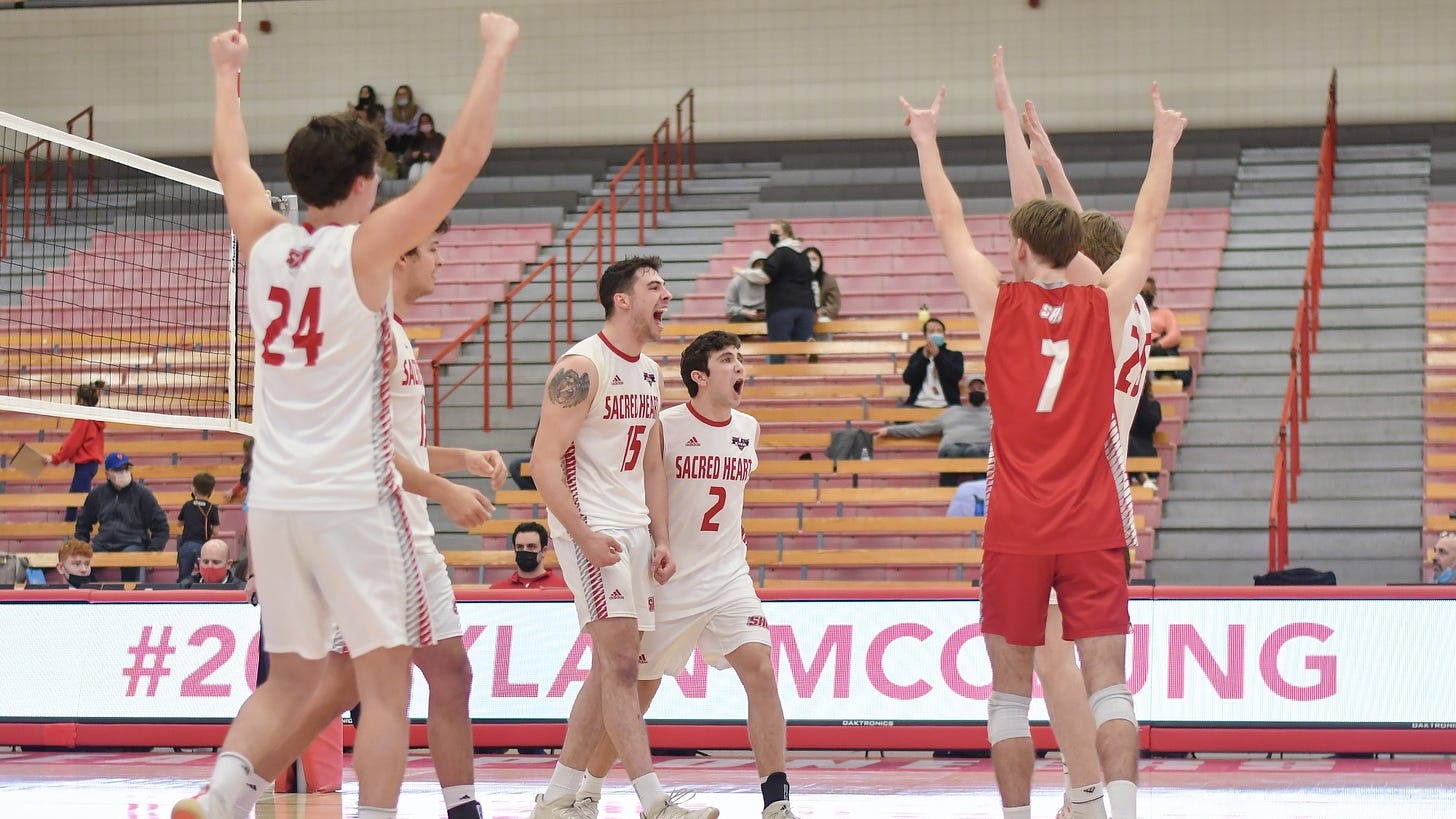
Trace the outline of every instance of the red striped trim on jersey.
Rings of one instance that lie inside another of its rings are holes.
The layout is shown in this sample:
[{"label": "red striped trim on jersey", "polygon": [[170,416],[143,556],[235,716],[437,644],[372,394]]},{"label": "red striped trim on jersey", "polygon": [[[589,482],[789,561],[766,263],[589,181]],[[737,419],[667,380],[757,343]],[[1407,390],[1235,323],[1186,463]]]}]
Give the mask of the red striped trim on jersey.
[{"label": "red striped trim on jersey", "polygon": [[1104,453],[1118,492],[1118,501],[1126,548],[1135,549],[1137,545],[1137,535],[1135,524],[1133,503],[1124,455],[1125,451],[1120,440],[1120,427],[1115,411],[1111,416],[1109,433],[1105,443]]},{"label": "red striped trim on jersey", "polygon": [[638,362],[641,357],[640,353],[637,355],[629,355],[613,345],[603,332],[599,332],[597,336],[605,347],[613,353],[625,361],[632,363]]},{"label": "red striped trim on jersey", "polygon": [[[579,572],[582,579],[582,592],[591,611],[593,620],[605,619],[607,615],[607,604],[602,577],[599,569],[586,560],[580,549],[575,548]],[[585,515],[580,513],[579,491],[577,475],[576,448],[574,442],[562,455],[562,467],[565,482],[571,493],[574,504],[584,523],[588,520]]]}]

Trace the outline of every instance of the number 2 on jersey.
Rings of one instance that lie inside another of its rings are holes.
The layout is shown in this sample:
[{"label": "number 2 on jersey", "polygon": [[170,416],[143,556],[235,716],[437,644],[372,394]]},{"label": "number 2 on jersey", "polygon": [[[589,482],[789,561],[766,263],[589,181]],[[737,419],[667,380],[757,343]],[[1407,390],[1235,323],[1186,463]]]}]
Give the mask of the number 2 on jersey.
[{"label": "number 2 on jersey", "polygon": [[[321,288],[313,287],[306,292],[297,321],[297,329],[290,338],[294,349],[306,350],[306,366],[315,366],[324,337],[319,330],[320,318],[320,300]],[[282,366],[286,360],[283,353],[272,350],[273,345],[289,323],[291,297],[288,290],[277,286],[270,288],[268,300],[279,304],[279,314],[266,328],[262,346],[262,362],[270,366]]]},{"label": "number 2 on jersey", "polygon": [[1070,353],[1070,344],[1068,340],[1042,339],[1041,354],[1053,359],[1042,389],[1036,410],[1039,413],[1051,413],[1061,385]]},{"label": "number 2 on jersey", "polygon": [[701,532],[719,532],[719,525],[715,518],[723,509],[727,501],[727,489],[722,486],[710,486],[708,489],[710,497],[715,499],[713,504],[706,512],[702,520],[701,527]]},{"label": "number 2 on jersey", "polygon": [[1122,392],[1132,397],[1137,397],[1143,385],[1143,375],[1146,369],[1148,354],[1149,339],[1141,335],[1140,328],[1135,325],[1129,328],[1134,347],[1134,351],[1123,365],[1118,376],[1117,390]]},{"label": "number 2 on jersey", "polygon": [[631,425],[627,431],[627,438],[621,471],[629,472],[635,469],[640,459],[643,446],[642,437],[647,429],[646,425]]}]

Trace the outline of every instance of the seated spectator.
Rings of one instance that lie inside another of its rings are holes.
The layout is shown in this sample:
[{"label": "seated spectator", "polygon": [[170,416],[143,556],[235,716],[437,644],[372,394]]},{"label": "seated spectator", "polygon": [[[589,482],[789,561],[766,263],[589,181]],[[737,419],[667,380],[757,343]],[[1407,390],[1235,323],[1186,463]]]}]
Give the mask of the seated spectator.
[{"label": "seated spectator", "polygon": [[211,474],[203,472],[195,475],[192,481],[191,499],[182,506],[177,518],[182,524],[182,530],[177,539],[177,551],[179,571],[179,582],[193,574],[203,544],[211,539],[213,534],[220,525],[219,513],[216,505],[210,501],[217,480]]},{"label": "seated spectator", "polygon": [[[73,478],[69,489],[71,493],[89,492],[105,450],[104,437],[105,422],[78,418],[73,421],[67,436],[49,461],[54,466],[70,461],[74,464]],[[80,406],[94,407],[99,403],[100,390],[105,388],[106,381],[98,380],[77,387],[75,403]],[[64,520],[70,522],[76,520],[77,507],[67,507]]]},{"label": "seated spectator", "polygon": [[1440,584],[1456,584],[1456,533],[1447,532],[1441,535],[1434,548],[1433,565],[1434,573],[1433,582]]},{"label": "seated spectator", "polygon": [[366,121],[371,120],[377,113],[381,118],[384,113],[384,108],[379,102],[375,90],[372,85],[365,85],[360,88],[357,100],[351,105],[357,117]]},{"label": "seated spectator", "polygon": [[418,132],[402,155],[402,167],[406,178],[412,182],[417,181],[438,159],[443,149],[446,136],[436,130],[432,115],[423,112],[419,118]]},{"label": "seated spectator", "polygon": [[[984,458],[989,455],[991,418],[990,409],[986,404],[985,381],[977,375],[968,380],[968,406],[957,404],[949,406],[935,418],[923,422],[886,426],[875,433],[876,437],[916,438],[940,435],[941,440],[936,453],[938,458]],[[961,482],[955,473],[941,473],[940,486],[956,486]]]},{"label": "seated spectator", "polygon": [[517,526],[511,537],[511,542],[518,570],[507,579],[491,585],[491,589],[567,588],[564,577],[553,570],[544,566],[544,559],[551,540],[547,531],[540,523],[529,521]]},{"label": "seated spectator", "polygon": [[958,485],[946,512],[946,517],[981,517],[985,516],[986,483],[984,479],[966,480]]},{"label": "seated spectator", "polygon": [[765,317],[765,290],[762,282],[751,281],[747,276],[754,271],[760,271],[757,275],[762,276],[761,270],[768,254],[756,249],[749,255],[749,264],[747,268],[735,268],[733,278],[729,283],[725,296],[725,316],[733,323],[764,321]]},{"label": "seated spectator", "polygon": [[813,287],[816,301],[816,321],[822,323],[832,321],[838,317],[841,307],[841,292],[836,280],[824,269],[822,255],[817,247],[807,247],[804,252],[808,258],[814,275]]},{"label": "seated spectator", "polygon": [[927,408],[941,408],[961,404],[960,383],[964,374],[964,358],[961,353],[950,349],[946,342],[946,329],[942,320],[932,317],[922,324],[926,342],[912,355],[903,372],[902,379],[909,387],[909,394],[903,405]]},{"label": "seated spectator", "polygon": [[[89,543],[96,552],[122,552],[163,551],[169,538],[169,524],[167,516],[150,490],[146,486],[133,482],[130,460],[124,453],[113,452],[105,458],[107,482],[91,489],[76,519],[75,538]],[[134,582],[139,579],[139,568],[123,568],[121,574],[124,582]]]},{"label": "seated spectator", "polygon": [[80,588],[91,581],[91,563],[93,551],[90,545],[83,541],[75,538],[69,538],[61,545],[58,552],[56,568],[62,582],[74,588]]},{"label": "seated spectator", "polygon": [[421,109],[414,99],[412,89],[407,85],[402,85],[397,88],[393,105],[386,111],[383,126],[386,137],[385,151],[398,155],[407,149],[410,139],[418,134],[421,115]]},{"label": "seated spectator", "polygon": [[[531,478],[523,474],[525,465],[531,461],[529,455],[512,460],[508,466],[508,473],[519,489],[527,491],[536,491],[536,486]],[[531,438],[531,449],[533,449],[536,438],[536,431]]]},{"label": "seated spectator", "polygon": [[179,578],[179,584],[186,588],[205,587],[236,589],[243,589],[246,583],[237,577],[231,569],[228,555],[229,549],[228,544],[220,539],[211,539],[202,545],[196,564],[195,572],[184,578]]},{"label": "seated spectator", "polygon": [[[1161,405],[1153,398],[1151,373],[1147,373],[1139,397],[1139,401],[1129,433],[1128,450],[1128,458],[1157,457],[1158,453],[1154,441],[1154,435],[1162,419]],[[1157,488],[1156,476],[1143,473],[1134,474],[1128,473],[1130,482],[1137,483],[1156,492]]]},{"label": "seated spectator", "polygon": [[[1157,289],[1155,280],[1149,276],[1142,289],[1141,294],[1149,309],[1151,329],[1149,340],[1149,355],[1170,357],[1180,355],[1181,333],[1175,313],[1170,308],[1154,306]],[[1186,388],[1192,381],[1191,371],[1163,371],[1158,374],[1162,378],[1178,378]]]}]

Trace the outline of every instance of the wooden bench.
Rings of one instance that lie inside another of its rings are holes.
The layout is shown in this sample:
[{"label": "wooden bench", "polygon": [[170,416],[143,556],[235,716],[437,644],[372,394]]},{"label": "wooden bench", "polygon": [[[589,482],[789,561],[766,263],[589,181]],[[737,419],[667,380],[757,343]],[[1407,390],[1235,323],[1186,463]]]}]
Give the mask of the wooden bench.
[{"label": "wooden bench", "polygon": [[[13,493],[0,493],[0,510],[43,510],[58,509],[81,505],[87,497],[86,493]],[[175,510],[192,499],[191,492],[171,491],[154,493],[156,500],[170,516],[175,514]],[[226,494],[215,492],[210,502],[225,509]]]},{"label": "wooden bench", "polygon": [[[225,476],[236,476],[240,462],[206,464],[169,464],[133,463],[133,475],[144,482],[150,480],[173,480],[190,479],[199,472],[210,472],[221,482],[225,480]],[[38,478],[33,478],[12,468],[0,469],[0,482],[27,485],[56,482],[70,483],[74,468],[70,465],[45,467]],[[241,456],[241,446],[237,455]]]},{"label": "wooden bench", "polygon": [[[60,541],[74,534],[76,527],[75,522],[57,521],[36,521],[22,522],[0,521],[0,540],[53,537]],[[169,520],[169,534],[174,537],[182,532],[182,526],[180,520]]]},{"label": "wooden bench", "polygon": [[[142,455],[214,454],[233,453],[241,454],[243,437],[228,433],[214,433],[214,437],[193,439],[128,440],[123,444],[117,444],[116,449],[123,451],[129,456]],[[53,445],[49,443],[34,443],[28,445],[49,456],[59,449],[59,443]]]}]

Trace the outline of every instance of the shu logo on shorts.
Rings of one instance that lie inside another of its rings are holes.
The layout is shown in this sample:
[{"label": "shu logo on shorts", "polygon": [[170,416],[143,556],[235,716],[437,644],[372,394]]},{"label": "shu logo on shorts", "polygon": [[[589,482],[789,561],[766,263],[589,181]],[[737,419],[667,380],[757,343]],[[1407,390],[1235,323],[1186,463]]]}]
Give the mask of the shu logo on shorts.
[{"label": "shu logo on shorts", "polygon": [[620,386],[624,384],[623,380],[620,377],[620,375],[614,375],[611,384],[614,386]]},{"label": "shu logo on shorts", "polygon": [[750,440],[746,438],[735,436],[731,437],[731,443],[737,447],[741,451],[745,449],[750,444]]},{"label": "shu logo on shorts", "polygon": [[750,627],[755,627],[768,628],[768,624],[765,616],[761,615],[756,615],[748,617],[747,624]]},{"label": "shu logo on shorts", "polygon": [[620,590],[614,589],[610,596],[609,595],[609,600],[623,600],[624,596]]},{"label": "shu logo on shorts", "polygon": [[1060,305],[1043,304],[1040,310],[1039,317],[1046,320],[1050,324],[1055,325],[1061,323],[1064,313],[1064,306]]},{"label": "shu logo on shorts", "polygon": [[649,597],[648,602],[648,606],[649,612],[655,612],[655,597]]},{"label": "shu logo on shorts", "polygon": [[312,246],[300,249],[291,249],[288,254],[286,262],[289,269],[294,270],[298,269],[306,260],[313,250]]},{"label": "shu logo on shorts", "polygon": [[685,444],[685,446],[690,447],[699,447],[700,444],[697,438],[693,435]]}]

